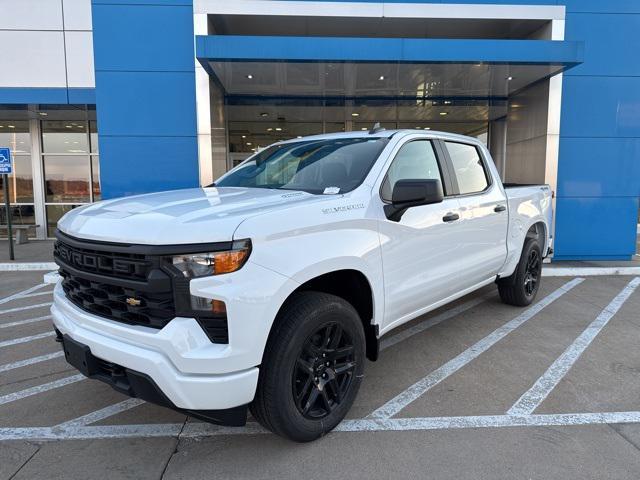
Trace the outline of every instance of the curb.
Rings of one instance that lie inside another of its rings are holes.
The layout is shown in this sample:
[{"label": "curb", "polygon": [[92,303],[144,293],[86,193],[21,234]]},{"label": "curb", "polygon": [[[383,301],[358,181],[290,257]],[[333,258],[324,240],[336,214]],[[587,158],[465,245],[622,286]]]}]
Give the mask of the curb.
[{"label": "curb", "polygon": [[58,266],[53,262],[18,262],[16,263],[0,263],[0,271],[48,271],[57,270]]}]

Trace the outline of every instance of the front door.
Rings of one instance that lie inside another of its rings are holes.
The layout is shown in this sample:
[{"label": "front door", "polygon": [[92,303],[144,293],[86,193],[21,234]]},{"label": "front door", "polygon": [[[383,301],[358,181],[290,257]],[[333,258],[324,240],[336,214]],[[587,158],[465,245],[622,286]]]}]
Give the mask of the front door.
[{"label": "front door", "polygon": [[380,234],[385,291],[385,316],[383,330],[398,325],[424,311],[431,305],[455,293],[458,289],[459,276],[464,269],[457,255],[461,239],[460,225],[456,218],[460,214],[458,200],[450,194],[446,167],[436,153],[436,144],[427,138],[418,138],[407,141],[400,147],[389,167],[380,189],[380,196],[383,202],[390,202],[394,183],[402,179],[439,179],[443,184],[446,199],[440,203],[409,208],[398,222],[384,218],[380,220]]}]

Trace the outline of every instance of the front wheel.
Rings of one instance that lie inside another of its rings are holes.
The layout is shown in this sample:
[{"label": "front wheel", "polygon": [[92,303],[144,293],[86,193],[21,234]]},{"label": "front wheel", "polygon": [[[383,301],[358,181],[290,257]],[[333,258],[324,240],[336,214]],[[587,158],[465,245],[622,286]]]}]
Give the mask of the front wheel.
[{"label": "front wheel", "polygon": [[333,429],[344,417],[353,403],[358,391],[363,374],[365,354],[365,339],[362,323],[356,311],[348,302],[336,296],[318,292],[302,292],[297,294],[286,303],[276,320],[265,351],[255,398],[250,407],[253,415],[264,427],[279,435],[295,441],[304,442],[316,439]]},{"label": "front wheel", "polygon": [[537,239],[529,237],[525,241],[520,260],[515,271],[511,276],[498,281],[498,287],[500,296],[503,302],[511,305],[520,306],[526,306],[532,303],[536,296],[540,285],[542,266],[542,259],[541,248]]}]

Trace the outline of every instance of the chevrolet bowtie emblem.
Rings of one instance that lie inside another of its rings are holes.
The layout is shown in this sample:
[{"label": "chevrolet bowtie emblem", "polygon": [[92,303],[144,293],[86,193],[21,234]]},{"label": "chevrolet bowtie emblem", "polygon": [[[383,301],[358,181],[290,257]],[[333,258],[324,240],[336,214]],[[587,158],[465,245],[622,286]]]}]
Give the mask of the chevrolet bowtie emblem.
[{"label": "chevrolet bowtie emblem", "polygon": [[141,300],[132,297],[128,297],[126,300],[126,303],[131,306],[140,306],[141,304]]}]

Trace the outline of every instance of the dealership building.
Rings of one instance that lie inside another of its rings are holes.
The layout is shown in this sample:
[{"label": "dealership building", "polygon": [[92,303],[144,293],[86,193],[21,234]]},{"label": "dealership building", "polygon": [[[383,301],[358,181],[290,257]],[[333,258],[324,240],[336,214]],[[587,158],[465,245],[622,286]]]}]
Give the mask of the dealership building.
[{"label": "dealership building", "polygon": [[376,121],[388,129],[404,128],[455,132],[479,138],[488,145],[504,181],[512,183],[549,183],[555,192],[555,260],[629,260],[636,254],[640,180],[640,0],[473,0],[457,1],[217,0],[2,0],[0,8],[0,145],[12,148],[15,172],[9,179],[12,218],[15,224],[34,225],[32,237],[51,238],[57,220],[71,208],[102,199],[207,184],[254,152],[276,141],[314,134],[370,129]]}]

